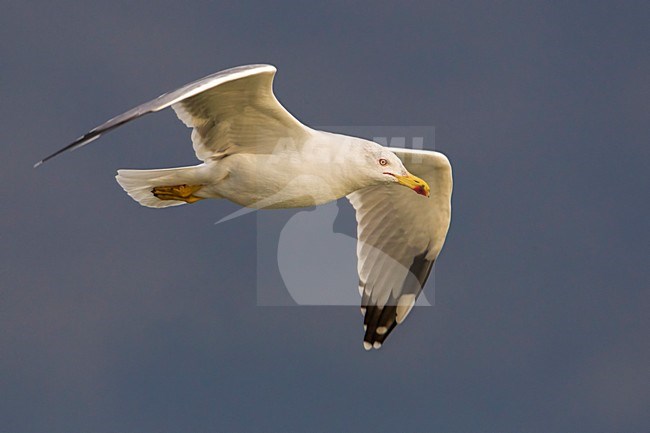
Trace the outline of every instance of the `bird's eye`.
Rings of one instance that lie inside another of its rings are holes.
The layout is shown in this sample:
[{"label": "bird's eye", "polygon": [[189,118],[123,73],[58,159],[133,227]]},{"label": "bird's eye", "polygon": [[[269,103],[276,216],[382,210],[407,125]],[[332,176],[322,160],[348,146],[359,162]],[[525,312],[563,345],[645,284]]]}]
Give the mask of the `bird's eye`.
[{"label": "bird's eye", "polygon": [[382,158],[378,160],[379,164],[382,166],[386,166],[388,163],[387,159]]}]

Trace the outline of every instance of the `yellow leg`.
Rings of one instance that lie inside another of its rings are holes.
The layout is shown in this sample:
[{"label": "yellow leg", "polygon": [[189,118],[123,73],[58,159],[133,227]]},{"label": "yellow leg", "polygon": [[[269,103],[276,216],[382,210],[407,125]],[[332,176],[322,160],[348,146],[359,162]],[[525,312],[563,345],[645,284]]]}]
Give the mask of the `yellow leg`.
[{"label": "yellow leg", "polygon": [[197,191],[202,188],[202,185],[188,185],[184,184],[181,185],[154,187],[152,190],[154,196],[161,200],[168,200],[183,201],[189,203],[194,203],[204,198],[193,195]]}]

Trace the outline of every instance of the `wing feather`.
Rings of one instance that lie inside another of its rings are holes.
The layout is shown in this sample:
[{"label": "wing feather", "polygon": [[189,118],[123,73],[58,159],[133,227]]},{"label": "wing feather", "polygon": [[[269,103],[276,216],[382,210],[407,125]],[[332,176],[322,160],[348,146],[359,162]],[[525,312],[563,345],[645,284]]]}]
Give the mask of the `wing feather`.
[{"label": "wing feather", "polygon": [[272,83],[276,68],[270,65],[247,65],[221,71],[188,84],[116,116],[88,132],[69,144],[36,163],[36,167],[62,153],[82,147],[98,138],[105,133],[145,115],[172,106],[181,120],[188,126],[193,127],[192,139],[197,157],[203,160],[212,157],[214,152],[225,151],[234,144],[243,147],[248,146],[254,151],[260,151],[261,147],[274,145],[283,139],[298,141],[309,133],[310,129],[304,126],[282,107],[273,94]]},{"label": "wing feather", "polygon": [[180,120],[193,129],[192,138],[193,146],[199,160],[217,159],[233,152],[262,153],[270,153],[279,145],[286,145],[289,139],[294,146],[303,142],[308,135],[310,130],[291,115],[275,98],[272,87],[275,70],[272,66],[259,69],[257,73],[228,81],[189,98],[184,99],[172,105]]},{"label": "wing feather", "polygon": [[359,289],[362,296],[361,303],[365,327],[364,344],[365,348],[380,347],[396,325],[402,322],[411,310],[428,277],[434,262],[444,243],[451,217],[451,199],[452,183],[451,166],[443,153],[391,148],[400,158],[409,171],[427,181],[432,191],[428,200],[399,185],[369,187],[350,194],[348,198],[355,209],[358,226],[358,245],[357,249],[359,281]]}]

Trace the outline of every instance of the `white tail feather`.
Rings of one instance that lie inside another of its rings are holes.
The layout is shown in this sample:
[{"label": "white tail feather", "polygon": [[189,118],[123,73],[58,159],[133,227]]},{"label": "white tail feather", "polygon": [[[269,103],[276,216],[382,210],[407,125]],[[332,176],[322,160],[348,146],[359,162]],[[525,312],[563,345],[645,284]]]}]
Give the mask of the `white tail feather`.
[{"label": "white tail feather", "polygon": [[117,172],[116,180],[125,191],[135,200],[144,206],[155,208],[159,208],[182,205],[185,201],[167,200],[160,200],[153,195],[152,191],[153,187],[178,185],[187,184],[202,184],[199,169],[202,165],[196,166],[163,169],[145,170],[132,170],[122,169]]}]

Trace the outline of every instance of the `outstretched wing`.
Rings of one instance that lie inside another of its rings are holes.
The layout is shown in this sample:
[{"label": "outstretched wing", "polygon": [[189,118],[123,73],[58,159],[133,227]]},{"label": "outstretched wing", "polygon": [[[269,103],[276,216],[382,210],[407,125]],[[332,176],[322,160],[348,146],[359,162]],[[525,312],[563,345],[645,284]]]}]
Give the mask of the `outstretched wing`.
[{"label": "outstretched wing", "polygon": [[444,243],[451,217],[452,176],[449,161],[443,154],[436,152],[391,148],[410,172],[424,179],[432,189],[428,199],[398,185],[385,185],[370,187],[351,193],[348,198],[355,209],[358,226],[358,243],[357,248],[359,283],[359,290],[362,297],[361,309],[364,316],[364,345],[366,349],[379,348],[397,324],[402,323],[411,310],[429,275],[432,266]]},{"label": "outstretched wing", "polygon": [[142,116],[172,106],[185,124],[194,128],[192,137],[198,159],[205,160],[226,151],[234,145],[249,148],[252,152],[270,151],[282,139],[300,140],[308,134],[309,129],[303,125],[282,107],[273,94],[272,83],[276,68],[270,65],[248,65],[221,71],[191,83],[132,109],[111,119],[80,137],[73,142],[36,163],[35,167],[66,151],[79,148],[95,140],[105,133]]}]

